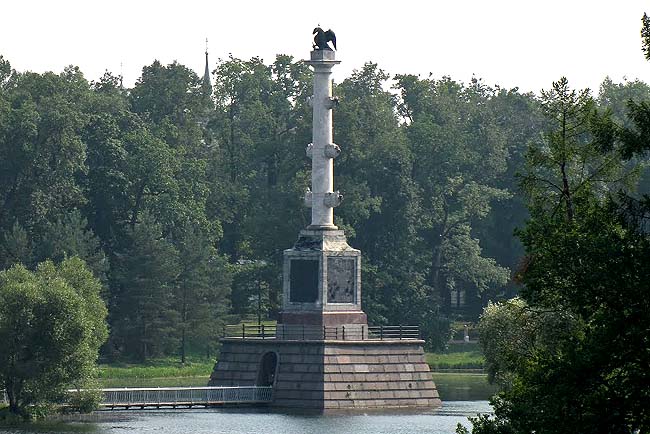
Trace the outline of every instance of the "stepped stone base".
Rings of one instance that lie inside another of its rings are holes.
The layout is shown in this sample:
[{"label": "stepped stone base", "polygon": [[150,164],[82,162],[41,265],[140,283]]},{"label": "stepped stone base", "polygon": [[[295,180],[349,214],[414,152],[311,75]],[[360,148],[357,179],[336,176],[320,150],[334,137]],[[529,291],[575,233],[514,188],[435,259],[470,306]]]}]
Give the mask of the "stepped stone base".
[{"label": "stepped stone base", "polygon": [[277,354],[277,366],[273,378],[274,398],[272,407],[308,410],[318,412],[334,412],[342,410],[392,409],[425,410],[440,406],[441,402],[426,361],[421,340],[395,341],[342,341],[336,340],[302,341],[223,339],[220,359],[216,365],[210,379],[209,386],[243,386],[260,385],[260,373],[261,361],[265,354],[273,353]]}]

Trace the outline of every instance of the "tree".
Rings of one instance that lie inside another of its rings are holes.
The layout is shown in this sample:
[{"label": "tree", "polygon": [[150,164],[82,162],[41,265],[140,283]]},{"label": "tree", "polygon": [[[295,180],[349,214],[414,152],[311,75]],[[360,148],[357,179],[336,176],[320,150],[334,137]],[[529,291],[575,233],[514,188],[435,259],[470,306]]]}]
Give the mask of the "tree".
[{"label": "tree", "polygon": [[645,101],[650,99],[650,86],[644,82],[637,79],[632,81],[625,79],[620,83],[613,82],[611,78],[606,77],[601,84],[598,92],[597,105],[600,110],[610,109],[612,118],[617,124],[626,127],[632,127],[632,120],[628,115],[628,103],[631,101]]},{"label": "tree", "polygon": [[[143,208],[154,214],[160,222],[165,224],[165,232],[170,231],[173,226],[182,227],[188,220],[200,223],[205,230],[213,229],[219,231],[218,222],[208,222],[205,213],[206,202],[209,192],[207,173],[208,162],[213,155],[207,142],[204,127],[211,113],[212,103],[200,78],[188,68],[175,62],[165,66],[156,61],[145,68],[130,95],[133,112],[137,114],[147,134],[133,139],[140,142],[132,149],[135,159],[145,164],[143,168],[151,178],[139,180],[135,193],[136,199],[141,196],[140,191],[148,198],[149,205],[142,203]],[[142,146],[144,153],[139,152]],[[140,169],[139,164],[134,167]]]},{"label": "tree", "polygon": [[[630,132],[627,142],[632,143],[633,131],[637,130],[643,134],[643,117],[648,117],[646,109],[644,116],[643,104],[650,100],[650,86],[643,82],[638,80],[631,81],[625,80],[621,83],[615,83],[607,77],[601,85],[598,98],[598,106],[611,112],[611,117],[614,122],[621,127],[623,132]],[[630,158],[626,162],[626,166],[638,170],[639,178],[636,188],[636,196],[650,195],[650,161],[647,155],[637,151],[632,157],[629,152],[625,151]],[[642,144],[643,140],[635,142]],[[629,194],[635,194],[631,190]]]},{"label": "tree", "polygon": [[28,234],[21,225],[15,222],[11,229],[4,234],[0,240],[0,270],[7,269],[16,264],[20,264],[31,265],[33,260],[33,254],[32,244]]},{"label": "tree", "polygon": [[[491,376],[505,381],[505,387],[494,400],[495,420],[475,422],[474,433],[503,432],[525,433],[529,432],[568,433],[579,431],[617,433],[646,432],[650,427],[650,394],[645,386],[648,380],[650,360],[645,350],[650,322],[645,313],[650,307],[645,293],[650,270],[645,259],[650,252],[650,241],[646,233],[630,222],[620,204],[605,200],[576,207],[573,221],[558,219],[537,220],[527,226],[523,237],[527,250],[534,258],[523,276],[525,287],[521,294],[529,303],[515,302],[486,310],[481,322],[481,339]],[[495,426],[508,426],[501,431],[494,431]]]},{"label": "tree", "polygon": [[649,18],[645,12],[642,18],[642,25],[641,34],[643,47],[642,48],[643,51],[647,60],[650,60],[650,16]]},{"label": "tree", "polygon": [[423,79],[410,75],[398,75],[396,87],[400,93],[399,113],[404,118],[409,146],[414,156],[413,179],[421,191],[423,216],[418,229],[426,243],[430,260],[428,279],[431,291],[429,296],[433,303],[437,298],[444,314],[449,315],[451,310],[451,292],[455,289],[473,290],[476,295],[484,294],[486,289],[504,286],[508,279],[508,270],[489,260],[478,264],[473,261],[483,257],[479,249],[468,247],[473,244],[478,248],[478,242],[472,230],[477,222],[487,217],[493,203],[509,198],[508,192],[495,186],[495,179],[505,170],[508,151],[503,130],[495,120],[493,111],[487,109],[489,100],[494,97],[494,91],[475,79],[467,87],[446,77],[440,80]]},{"label": "tree", "polygon": [[58,399],[70,384],[82,385],[92,378],[99,350],[107,335],[105,319],[107,310],[100,296],[101,285],[82,260],[70,257],[57,266],[48,261],[40,264],[34,273],[18,264],[8,270],[0,272],[0,382],[6,390],[9,401],[9,409],[12,413],[26,415],[30,405]]},{"label": "tree", "polygon": [[[265,65],[261,59],[255,57],[247,61],[231,57],[218,63],[214,90],[216,110],[208,126],[212,132],[215,154],[210,171],[213,185],[209,205],[210,215],[223,222],[224,236],[221,245],[224,252],[230,255],[233,262],[239,259],[262,259],[279,265],[282,246],[290,246],[295,234],[295,228],[305,224],[300,199],[306,187],[299,182],[304,179],[305,158],[295,158],[304,153],[304,148],[309,141],[309,108],[306,103],[308,82],[311,76],[308,67],[300,62],[294,62],[290,56],[278,55],[273,65]],[[265,230],[271,224],[276,230]]]},{"label": "tree", "polygon": [[579,323],[577,317],[568,312],[532,307],[519,297],[497,303],[490,302],[481,315],[479,326],[479,331],[483,352],[486,358],[486,368],[490,381],[507,390],[513,388],[516,378],[515,373],[522,367],[533,361],[539,352],[547,353],[554,357],[561,357],[564,349],[561,344],[565,341],[570,341],[579,330]]},{"label": "tree", "polygon": [[106,282],[108,269],[108,260],[93,232],[87,228],[88,223],[78,210],[73,210],[52,223],[46,225],[43,235],[39,241],[37,249],[40,260],[48,259],[59,262],[66,258],[75,256],[81,258],[93,272],[96,277],[102,282]]},{"label": "tree", "polygon": [[614,148],[606,149],[612,142],[598,135],[611,125],[608,112],[600,116],[596,111],[588,89],[578,92],[569,88],[568,81],[565,77],[554,83],[551,90],[542,92],[542,106],[549,123],[549,129],[540,145],[530,145],[527,157],[527,172],[522,178],[522,186],[530,198],[532,209],[543,209],[552,215],[561,214],[569,221],[574,218],[576,203],[583,194],[604,194],[615,190],[629,181],[632,171],[626,170],[620,158],[620,151]]},{"label": "tree", "polygon": [[180,269],[173,296],[173,307],[179,314],[178,327],[180,331],[180,353],[181,363],[185,363],[187,350],[191,346],[205,350],[206,354],[210,354],[224,322],[224,316],[227,311],[231,277],[224,260],[217,253],[209,236],[200,230],[197,225],[187,224],[183,231],[182,237],[177,243],[179,255]]},{"label": "tree", "polygon": [[[493,206],[485,218],[473,223],[472,232],[480,242],[483,256],[494,258],[497,263],[512,270],[517,268],[524,254],[523,244],[514,234],[516,228],[522,227],[529,216],[528,210],[519,188],[517,175],[524,166],[526,150],[529,144],[537,141],[545,123],[537,98],[532,94],[522,94],[516,89],[498,89],[487,103],[487,108],[492,114],[495,125],[501,131],[508,154],[506,170],[494,182],[493,186],[511,193],[509,198],[499,200],[498,206]],[[505,296],[512,297],[517,290],[517,284],[511,280],[507,286]],[[502,296],[492,291],[487,291],[489,297]]]},{"label": "tree", "polygon": [[495,419],[484,417],[474,420],[473,433],[526,433],[530,432],[569,433],[576,431],[618,433],[647,432],[650,428],[650,394],[645,386],[650,370],[650,358],[647,352],[650,323],[646,314],[650,304],[645,294],[650,271],[646,258],[650,251],[650,240],[645,222],[649,215],[647,205],[632,198],[622,182],[627,175],[623,158],[644,150],[635,147],[642,140],[648,147],[642,121],[631,110],[633,129],[616,126],[605,117],[591,111],[587,93],[569,92],[563,80],[554,84],[555,95],[547,103],[556,126],[547,136],[548,145],[541,158],[539,149],[531,149],[528,170],[525,181],[536,180],[528,186],[531,219],[519,234],[526,248],[528,261],[518,274],[524,285],[521,291],[522,300],[488,308],[481,319],[481,339],[491,377],[501,382],[503,389],[494,399]]},{"label": "tree", "polygon": [[81,138],[81,133],[87,119],[84,109],[89,87],[81,72],[75,67],[67,67],[62,74],[45,73],[41,75],[33,73],[11,74],[0,99],[0,119],[5,118],[6,122],[0,121],[0,212],[0,228],[7,229],[16,221],[29,231],[34,227],[39,228],[49,220],[59,218],[68,209],[81,207],[86,202],[78,179],[88,170],[85,162],[86,148]]},{"label": "tree", "polygon": [[10,62],[0,55],[0,86],[3,90],[13,71]]},{"label": "tree", "polygon": [[145,361],[154,356],[170,352],[178,348],[178,312],[173,307],[173,292],[179,272],[179,262],[178,251],[169,239],[163,236],[161,226],[149,214],[144,213],[141,221],[135,225],[131,233],[130,243],[124,251],[115,253],[115,258],[112,265],[112,287],[109,322],[112,330],[110,351],[115,354],[134,357],[141,361]]},{"label": "tree", "polygon": [[277,273],[274,266],[263,261],[240,260],[237,264],[232,266],[233,271],[232,292],[232,311],[241,318],[248,316],[254,316],[259,323],[269,317],[269,311],[274,307],[270,298],[270,287],[278,285],[277,278]]}]

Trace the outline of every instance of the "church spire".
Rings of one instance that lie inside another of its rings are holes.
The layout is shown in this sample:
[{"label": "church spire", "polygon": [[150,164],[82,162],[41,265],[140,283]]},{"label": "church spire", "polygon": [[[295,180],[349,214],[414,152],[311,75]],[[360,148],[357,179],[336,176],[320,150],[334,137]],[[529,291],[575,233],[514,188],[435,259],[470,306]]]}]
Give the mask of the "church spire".
[{"label": "church spire", "polygon": [[203,79],[204,85],[208,87],[211,87],[211,83],[209,66],[208,55],[208,40],[206,37],[206,41],[205,62],[205,69]]}]

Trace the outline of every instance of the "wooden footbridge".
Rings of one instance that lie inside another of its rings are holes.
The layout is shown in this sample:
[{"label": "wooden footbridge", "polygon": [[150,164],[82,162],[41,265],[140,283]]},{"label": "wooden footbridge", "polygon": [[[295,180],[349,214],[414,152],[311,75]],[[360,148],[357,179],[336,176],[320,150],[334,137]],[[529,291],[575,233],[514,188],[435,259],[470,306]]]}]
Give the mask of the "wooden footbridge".
[{"label": "wooden footbridge", "polygon": [[[243,386],[235,387],[172,387],[150,388],[114,388],[102,389],[103,399],[99,406],[101,410],[163,408],[191,408],[197,406],[208,407],[230,405],[258,405],[270,403],[272,399],[272,387]],[[0,397],[4,403],[8,400],[3,390]],[[77,394],[78,390],[67,390],[70,395]]]}]

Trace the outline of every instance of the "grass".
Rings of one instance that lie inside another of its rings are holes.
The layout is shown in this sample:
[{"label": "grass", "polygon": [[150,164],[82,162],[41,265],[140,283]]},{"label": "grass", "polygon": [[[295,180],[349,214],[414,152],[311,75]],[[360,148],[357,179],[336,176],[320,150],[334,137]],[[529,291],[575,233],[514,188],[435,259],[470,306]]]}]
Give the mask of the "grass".
[{"label": "grass", "polygon": [[259,325],[257,321],[258,320],[251,320],[247,321],[243,321],[236,325],[240,327],[243,324],[247,326],[259,326],[257,325],[271,326],[275,327],[277,325],[277,321],[273,320],[263,320]]},{"label": "grass", "polygon": [[181,386],[193,386],[206,385],[215,363],[215,360],[201,359],[190,359],[183,365],[176,359],[167,358],[152,360],[144,364],[130,364],[124,363],[99,366],[98,375],[98,380],[102,387],[106,388],[113,387],[158,387]]},{"label": "grass", "polygon": [[450,344],[448,350],[442,353],[426,353],[426,360],[432,370],[442,370],[483,369],[485,361],[481,351],[480,346],[476,343],[470,343],[466,344]]},{"label": "grass", "polygon": [[107,378],[98,380],[102,388],[142,387],[150,388],[155,387],[198,387],[207,386],[209,379],[209,374],[205,376],[196,376],[148,378]]}]

